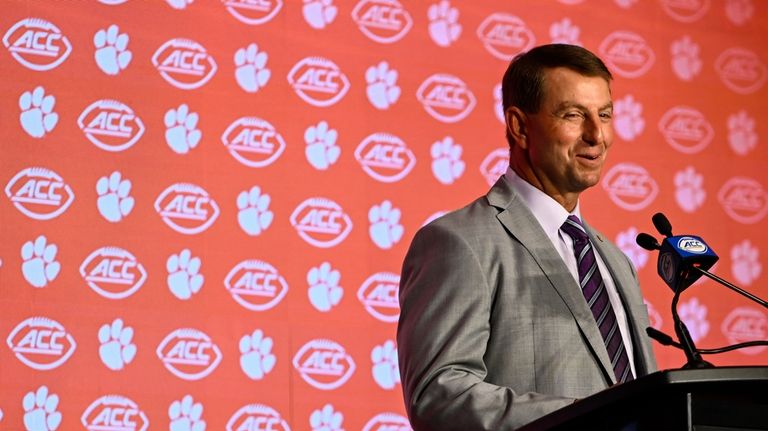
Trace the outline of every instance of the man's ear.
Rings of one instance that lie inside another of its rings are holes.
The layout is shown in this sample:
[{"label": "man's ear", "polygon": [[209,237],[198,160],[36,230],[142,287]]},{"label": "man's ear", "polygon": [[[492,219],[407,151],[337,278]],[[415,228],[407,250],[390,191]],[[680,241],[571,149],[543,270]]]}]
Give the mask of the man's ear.
[{"label": "man's ear", "polygon": [[528,140],[526,123],[527,117],[525,113],[517,107],[513,106],[507,109],[505,113],[505,120],[507,129],[514,142],[523,149],[526,149],[528,145]]}]

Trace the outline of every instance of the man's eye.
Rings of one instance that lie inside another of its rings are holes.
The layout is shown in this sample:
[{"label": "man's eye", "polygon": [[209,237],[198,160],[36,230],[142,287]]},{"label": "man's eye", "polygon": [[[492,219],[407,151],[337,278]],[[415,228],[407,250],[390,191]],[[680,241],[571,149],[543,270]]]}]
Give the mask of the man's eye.
[{"label": "man's eye", "polygon": [[600,114],[601,118],[606,119],[611,119],[612,117],[612,112],[605,112]]}]

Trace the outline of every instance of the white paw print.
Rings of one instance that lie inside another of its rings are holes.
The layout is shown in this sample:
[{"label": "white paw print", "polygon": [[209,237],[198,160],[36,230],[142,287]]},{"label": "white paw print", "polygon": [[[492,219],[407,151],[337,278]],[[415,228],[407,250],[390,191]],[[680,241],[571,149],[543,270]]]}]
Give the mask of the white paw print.
[{"label": "white paw print", "polygon": [[673,71],[678,78],[684,81],[690,81],[700,73],[702,68],[703,63],[700,57],[700,49],[699,45],[692,41],[690,37],[686,35],[679,39],[672,42],[670,49],[672,58],[671,63]]},{"label": "white paw print", "polygon": [[642,269],[647,264],[649,252],[637,245],[636,238],[639,232],[635,227],[631,227],[624,231],[619,233],[616,240],[616,244],[622,251],[632,262],[636,269]]},{"label": "white paw print", "polygon": [[501,83],[495,85],[493,89],[494,107],[494,112],[497,118],[500,122],[505,123],[505,117],[503,105],[503,100],[502,87]]},{"label": "white paw print", "polygon": [[134,331],[132,327],[124,326],[123,319],[117,318],[110,324],[108,323],[101,326],[98,333],[98,339],[100,344],[99,351],[99,355],[103,363],[111,370],[121,370],[134,359],[137,351],[136,345],[132,341]]},{"label": "white paw print", "polygon": [[388,249],[395,245],[402,238],[404,231],[403,225],[399,224],[401,212],[398,208],[393,208],[392,204],[389,200],[385,200],[379,205],[375,205],[370,208],[368,215],[370,223],[369,234],[374,243],[379,247],[383,249]]},{"label": "white paw print", "polygon": [[679,315],[681,319],[686,325],[694,342],[697,342],[705,337],[708,333],[710,325],[707,319],[707,307],[699,302],[698,298],[694,297],[689,300],[679,305]]},{"label": "white paw print", "polygon": [[310,420],[309,421],[313,431],[342,431],[343,415],[341,412],[335,412],[333,407],[331,404],[327,404],[321,409],[314,410],[310,416]]},{"label": "white paw print", "polygon": [[37,86],[34,90],[24,92],[19,99],[19,105],[21,110],[20,121],[22,128],[31,136],[35,138],[42,138],[55,127],[58,121],[58,114],[53,110],[56,100],[53,95],[45,95],[45,89],[41,86]]},{"label": "white paw print", "polygon": [[373,363],[372,370],[373,378],[380,387],[384,389],[393,389],[401,380],[398,366],[397,349],[393,341],[388,340],[382,345],[378,345],[372,350],[371,357]]},{"label": "white paw print", "polygon": [[193,0],[166,0],[167,3],[173,8],[178,10],[182,10],[186,8],[189,5],[195,1]]},{"label": "white paw print", "polygon": [[731,268],[734,276],[740,284],[751,285],[760,275],[762,270],[762,266],[759,259],[759,251],[757,247],[753,246],[749,240],[745,240],[733,246],[730,253],[732,263]]},{"label": "white paw print", "polygon": [[309,163],[315,168],[319,170],[326,170],[338,160],[342,149],[336,143],[338,136],[338,132],[334,129],[329,129],[329,124],[325,121],[321,121],[315,126],[311,126],[306,129],[304,136],[306,145],[305,150],[305,155]]},{"label": "white paw print", "polygon": [[59,400],[58,394],[49,394],[47,386],[43,385],[38,388],[36,392],[29,391],[23,398],[22,403],[25,412],[23,419],[25,427],[27,431],[55,431],[59,426],[62,419],[62,414],[57,411]]},{"label": "white paw print", "polygon": [[304,5],[302,10],[305,21],[313,28],[318,29],[322,29],[333,22],[338,12],[337,7],[333,5],[333,0],[304,0]]},{"label": "white paw print", "polygon": [[243,371],[247,376],[254,380],[260,380],[274,368],[276,361],[275,355],[271,353],[273,342],[272,337],[264,337],[262,330],[258,329],[251,334],[247,334],[240,339],[239,348],[241,353],[240,364]]},{"label": "white paw print", "polygon": [[459,38],[463,27],[458,22],[459,12],[457,8],[452,6],[448,0],[443,0],[438,3],[430,5],[427,15],[430,22],[429,27],[429,34],[432,39],[438,46],[445,47],[449,46]]},{"label": "white paw print", "polygon": [[59,262],[55,260],[57,252],[57,246],[54,244],[47,244],[47,240],[45,236],[39,235],[34,242],[28,241],[21,247],[21,255],[24,261],[22,265],[22,272],[25,279],[33,286],[39,288],[44,287],[55,279],[60,271],[61,267]]},{"label": "white paw print", "polygon": [[238,219],[239,225],[249,236],[258,236],[270,226],[274,216],[273,212],[268,209],[271,201],[270,195],[261,192],[260,186],[254,186],[249,190],[243,191],[237,196]]},{"label": "white paw print", "polygon": [[119,27],[113,24],[106,29],[99,29],[94,36],[94,43],[96,50],[94,56],[98,67],[105,73],[109,75],[116,75],[123,70],[127,68],[132,58],[132,52],[126,49],[129,41],[129,36],[124,33],[119,33]]},{"label": "white paw print", "polygon": [[201,258],[192,256],[190,249],[184,249],[178,254],[172,254],[168,259],[166,263],[166,267],[169,274],[167,278],[167,284],[170,292],[183,301],[189,299],[200,290],[204,282],[204,276],[199,273],[201,265]]},{"label": "white paw print", "polygon": [[307,280],[309,285],[308,296],[311,304],[318,310],[322,312],[327,312],[339,303],[344,293],[343,288],[338,285],[341,276],[339,271],[332,268],[329,262],[323,262],[320,266],[311,268],[307,275]]},{"label": "white paw print", "polygon": [[580,28],[572,23],[572,21],[566,17],[558,22],[553,23],[550,27],[549,32],[551,43],[557,43],[575,45],[582,45],[579,40],[580,32]]},{"label": "white paw print", "polygon": [[674,177],[675,191],[675,197],[678,204],[685,212],[692,213],[702,206],[706,197],[706,193],[703,187],[703,175],[697,173],[693,167],[690,166],[685,169],[676,173]]},{"label": "white paw print", "polygon": [[727,16],[730,21],[739,26],[744,24],[751,19],[754,14],[754,6],[751,0],[726,0],[725,11]]},{"label": "white paw print", "polygon": [[241,48],[236,51],[234,59],[236,70],[235,74],[236,80],[240,87],[247,92],[254,93],[266,85],[271,75],[271,71],[265,66],[268,59],[268,54],[263,51],[259,52],[257,43],[251,43],[245,48]]},{"label": "white paw print", "polygon": [[644,131],[645,121],[642,116],[643,106],[638,101],[637,103],[632,95],[628,95],[621,99],[616,100],[614,108],[614,119],[613,124],[618,135],[623,139],[627,141],[632,141]]},{"label": "white paw print", "polygon": [[202,135],[201,131],[196,127],[200,116],[195,112],[190,112],[187,104],[182,104],[176,109],[171,109],[166,112],[164,119],[164,123],[166,127],[165,137],[166,142],[173,151],[179,154],[186,154],[197,146],[201,139]]},{"label": "white paw print", "polygon": [[617,5],[625,9],[628,9],[640,0],[614,0]]},{"label": "white paw print", "polygon": [[461,158],[463,152],[461,145],[454,143],[453,137],[447,136],[441,141],[434,142],[431,147],[432,165],[432,171],[437,180],[443,184],[449,185],[462,176],[465,169],[465,163]]},{"label": "white paw print", "polygon": [[755,130],[755,120],[748,115],[746,111],[742,110],[735,114],[730,115],[727,122],[728,128],[728,141],[730,146],[734,152],[740,155],[745,155],[751,151],[757,146],[758,140],[758,136]]},{"label": "white paw print", "polygon": [[169,426],[170,431],[205,431],[206,427],[206,422],[201,419],[203,411],[203,405],[199,402],[194,402],[192,395],[186,395],[180,400],[174,400],[171,404],[168,411],[169,417],[171,421]]},{"label": "white paw print", "polygon": [[366,71],[365,77],[367,84],[366,90],[368,99],[372,105],[378,109],[383,110],[387,109],[398,100],[401,90],[396,84],[398,73],[394,68],[390,70],[389,65],[386,61],[381,61],[378,65],[369,67]]},{"label": "white paw print", "polygon": [[104,218],[110,222],[119,222],[131,212],[135,202],[134,198],[129,194],[132,186],[131,181],[127,179],[123,180],[119,171],[114,171],[109,177],[103,176],[97,181],[96,190],[98,195],[97,206],[100,213]]}]

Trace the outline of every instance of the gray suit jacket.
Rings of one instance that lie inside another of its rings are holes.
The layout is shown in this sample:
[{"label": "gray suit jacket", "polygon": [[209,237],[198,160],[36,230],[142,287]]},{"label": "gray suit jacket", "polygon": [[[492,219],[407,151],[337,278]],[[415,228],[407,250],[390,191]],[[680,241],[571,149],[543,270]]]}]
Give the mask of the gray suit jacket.
[{"label": "gray suit jacket", "polygon": [[[405,260],[401,276],[400,297],[401,311],[397,337],[400,369],[407,412],[415,430],[510,430],[606,388],[616,382],[603,340],[577,283],[531,212],[502,176],[484,197],[427,225],[416,234]],[[630,261],[617,247],[586,224],[593,243],[611,272],[627,313],[635,355],[634,362],[639,376],[656,370],[651,344],[644,330],[649,325],[647,310],[642,300],[635,271]]]}]

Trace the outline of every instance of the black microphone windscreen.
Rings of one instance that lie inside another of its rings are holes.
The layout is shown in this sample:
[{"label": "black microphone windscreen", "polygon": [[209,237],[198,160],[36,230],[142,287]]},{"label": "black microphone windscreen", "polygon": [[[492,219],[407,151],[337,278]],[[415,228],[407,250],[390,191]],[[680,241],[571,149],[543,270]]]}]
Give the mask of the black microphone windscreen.
[{"label": "black microphone windscreen", "polygon": [[668,219],[664,214],[659,212],[652,216],[652,221],[658,232],[666,237],[672,236],[672,229],[671,224]]},{"label": "black microphone windscreen", "polygon": [[646,233],[641,233],[636,236],[636,241],[639,246],[647,250],[652,251],[657,250],[661,247],[656,239],[652,236]]}]

